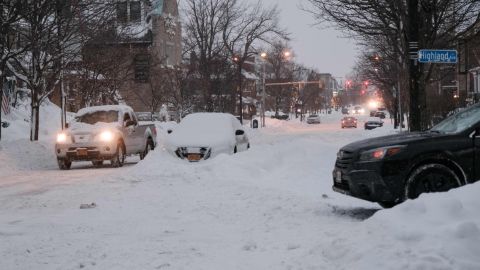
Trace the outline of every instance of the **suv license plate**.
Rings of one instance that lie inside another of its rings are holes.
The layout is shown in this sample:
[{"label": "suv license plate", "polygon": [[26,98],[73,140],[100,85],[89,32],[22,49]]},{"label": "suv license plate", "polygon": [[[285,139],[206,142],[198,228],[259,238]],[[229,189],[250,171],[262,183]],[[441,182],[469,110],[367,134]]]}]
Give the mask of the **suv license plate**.
[{"label": "suv license plate", "polygon": [[342,175],[341,171],[336,171],[336,176],[335,181],[339,183],[342,182]]},{"label": "suv license plate", "polygon": [[77,155],[80,156],[87,156],[88,154],[88,150],[85,148],[81,148],[77,149]]}]

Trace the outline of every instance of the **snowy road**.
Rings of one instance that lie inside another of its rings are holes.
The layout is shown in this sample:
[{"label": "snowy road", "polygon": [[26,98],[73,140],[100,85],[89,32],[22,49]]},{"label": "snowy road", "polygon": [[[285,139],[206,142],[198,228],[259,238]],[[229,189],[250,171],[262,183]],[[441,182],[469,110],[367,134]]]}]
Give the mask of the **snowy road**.
[{"label": "snowy road", "polygon": [[[429,235],[417,228],[395,224],[390,210],[377,212],[379,206],[331,192],[331,173],[338,148],[354,140],[392,132],[388,127],[368,132],[361,129],[342,130],[334,116],[320,125],[310,126],[293,122],[271,122],[268,129],[250,132],[252,147],[250,151],[231,156],[220,156],[214,159],[195,164],[186,163],[171,156],[159,147],[143,161],[136,164],[137,159],[131,159],[129,165],[119,169],[104,168],[95,169],[82,165],[70,171],[58,171],[51,155],[41,155],[44,145],[26,146],[12,160],[0,154],[0,177],[0,269],[453,269],[478,269],[479,261],[471,260],[480,250],[475,239],[456,237],[455,245],[445,247],[444,242],[452,239],[435,240],[436,230]],[[480,235],[466,220],[466,225],[460,228],[460,233],[465,231]],[[95,202],[97,207],[93,209],[79,209],[80,204]],[[417,207],[409,207],[414,216],[423,214]],[[14,164],[19,158],[27,164],[17,169]],[[3,145],[4,154],[15,151]],[[466,247],[470,250],[465,253],[455,251]],[[43,159],[39,167],[33,160]]]}]

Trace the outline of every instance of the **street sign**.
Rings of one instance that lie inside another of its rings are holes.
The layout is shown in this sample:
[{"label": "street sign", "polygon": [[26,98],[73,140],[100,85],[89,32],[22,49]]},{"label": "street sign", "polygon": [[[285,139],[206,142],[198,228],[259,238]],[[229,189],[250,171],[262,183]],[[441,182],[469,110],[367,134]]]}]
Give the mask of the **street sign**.
[{"label": "street sign", "polygon": [[458,59],[458,54],[456,50],[429,50],[423,49],[418,51],[418,61],[421,63],[443,63],[452,64],[457,63]]}]

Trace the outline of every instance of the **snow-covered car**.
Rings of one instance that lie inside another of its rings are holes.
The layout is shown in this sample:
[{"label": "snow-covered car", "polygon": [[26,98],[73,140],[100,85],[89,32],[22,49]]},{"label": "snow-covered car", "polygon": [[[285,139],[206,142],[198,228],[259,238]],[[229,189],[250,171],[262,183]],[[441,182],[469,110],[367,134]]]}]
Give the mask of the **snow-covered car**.
[{"label": "snow-covered car", "polygon": [[312,114],[307,117],[307,124],[319,124],[321,123],[320,116],[316,115],[317,114]]},{"label": "snow-covered car", "polygon": [[233,115],[224,113],[195,113],[187,116],[176,126],[174,130],[170,130],[165,143],[167,150],[177,157],[193,162],[207,159],[215,156],[221,153],[231,154],[247,150],[250,146],[247,134],[240,123]]},{"label": "snow-covered car", "polygon": [[122,167],[126,156],[127,155],[139,154],[141,159],[145,157],[149,151],[154,149],[156,145],[156,130],[154,124],[139,124],[136,115],[130,107],[123,105],[108,105],[83,108],[77,112],[73,120],[63,132],[57,134],[55,149],[58,165],[60,169],[69,169],[73,161],[92,161],[93,165],[97,167],[101,166],[105,160],[109,160],[113,167]]},{"label": "snow-covered car", "polygon": [[371,130],[380,127],[382,127],[384,123],[380,118],[376,117],[372,117],[366,121],[364,125],[365,130]]}]

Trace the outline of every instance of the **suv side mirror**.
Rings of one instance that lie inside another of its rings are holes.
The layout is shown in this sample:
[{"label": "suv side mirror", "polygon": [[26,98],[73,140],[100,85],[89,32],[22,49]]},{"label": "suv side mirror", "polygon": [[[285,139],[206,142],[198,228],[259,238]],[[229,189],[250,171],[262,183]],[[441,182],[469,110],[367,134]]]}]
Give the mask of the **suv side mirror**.
[{"label": "suv side mirror", "polygon": [[135,125],[135,122],[132,120],[128,120],[125,122],[125,126],[127,127]]},{"label": "suv side mirror", "polygon": [[238,136],[244,135],[246,133],[242,130],[236,130],[235,135]]}]

